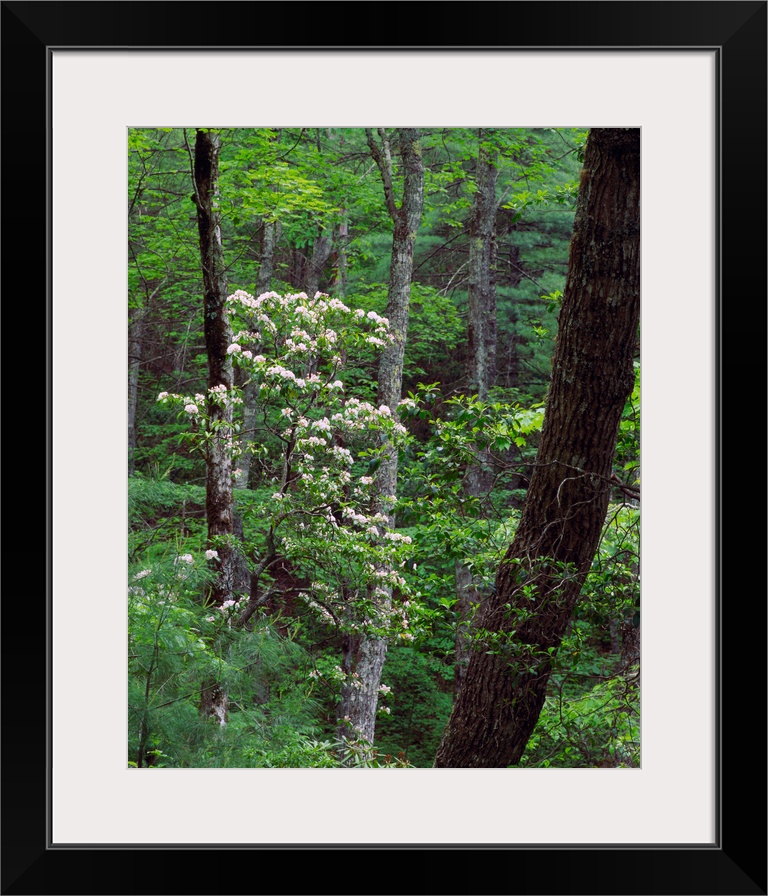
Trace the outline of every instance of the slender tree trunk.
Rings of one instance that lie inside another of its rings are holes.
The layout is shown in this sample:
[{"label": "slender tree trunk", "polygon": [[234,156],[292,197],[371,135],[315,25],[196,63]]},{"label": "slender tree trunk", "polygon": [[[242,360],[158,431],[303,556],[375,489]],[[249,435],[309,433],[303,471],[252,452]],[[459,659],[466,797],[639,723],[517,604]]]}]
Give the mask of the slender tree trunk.
[{"label": "slender tree trunk", "polygon": [[[197,129],[194,158],[194,184],[204,288],[204,334],[208,360],[208,389],[222,385],[229,391],[233,385],[231,356],[226,351],[233,340],[226,312],[227,285],[222,246],[218,185],[220,136],[208,129]],[[209,395],[208,408],[213,434],[208,444],[206,479],[206,511],[209,545],[217,549],[219,561],[216,565],[218,574],[211,587],[207,598],[210,604],[220,605],[232,596],[235,583],[236,557],[234,547],[234,530],[232,484],[233,413],[231,403],[214,401]],[[201,697],[201,713],[217,718],[222,726],[227,720],[227,693],[217,682],[204,682]]]},{"label": "slender tree trunk", "polygon": [[[240,441],[241,453],[237,460],[237,472],[235,476],[235,488],[247,488],[250,479],[251,459],[250,446],[253,439],[258,406],[259,384],[250,376],[246,382],[239,379],[241,372],[238,367],[235,371],[236,383],[243,388],[243,428]],[[270,290],[274,273],[274,258],[279,232],[279,222],[263,222],[259,265],[256,282],[256,297]],[[252,329],[258,329],[255,321]]]},{"label": "slender tree trunk", "polygon": [[[393,417],[397,418],[402,389],[402,377],[408,322],[414,246],[423,208],[424,188],[424,172],[419,131],[405,127],[398,132],[404,179],[402,204],[398,209],[394,200],[393,171],[390,143],[384,129],[377,130],[382,143],[380,149],[370,130],[366,131],[370,149],[381,173],[387,205],[394,225],[386,315],[394,340],[382,353],[379,370],[377,402],[390,408]],[[339,715],[348,717],[353,727],[373,744],[378,690],[387,647],[386,639],[363,637],[349,640],[344,647],[343,663],[349,670],[357,673],[362,685],[356,689],[344,689]],[[397,450],[393,445],[385,453],[377,474],[375,510],[387,516],[389,526],[394,527],[394,505],[396,496],[398,457]],[[391,592],[380,598],[385,604],[391,603]]]},{"label": "slender tree trunk", "polygon": [[330,257],[333,247],[333,238],[330,232],[323,232],[318,235],[313,244],[312,254],[307,266],[304,291],[311,299],[319,290],[319,284],[325,265]]},{"label": "slender tree trunk", "polygon": [[517,532],[498,570],[495,591],[479,610],[469,665],[436,757],[435,767],[506,767],[518,763],[541,712],[553,661],[577,601],[604,526],[611,486],[611,469],[622,410],[634,384],[633,359],[639,317],[640,129],[608,128],[591,130],[587,142],[549,394],[540,447]]},{"label": "slender tree trunk", "polygon": [[[335,243],[336,253],[334,275],[332,287],[333,296],[340,299],[344,299],[347,291],[348,262],[347,257],[347,247],[349,238],[348,219],[348,211],[345,207],[340,212],[340,221],[335,236]],[[343,135],[334,129],[329,129],[328,136],[331,141],[338,144],[339,150],[343,148],[345,142]]]},{"label": "slender tree trunk", "polygon": [[624,672],[640,662],[640,625],[631,619],[627,619],[621,622],[620,627],[621,638],[619,668]]},{"label": "slender tree trunk", "polygon": [[138,386],[143,350],[144,320],[145,309],[135,309],[129,321],[128,346],[129,363],[128,370],[128,472],[129,476],[135,471],[135,452],[137,440],[136,431],[136,419],[138,404]]},{"label": "slender tree trunk", "polygon": [[[342,646],[342,670],[348,678],[342,688],[341,709],[341,718],[349,720],[349,724],[372,745],[374,738],[378,694],[386,653],[386,642],[381,639],[375,639],[362,636],[349,636],[344,639]],[[342,720],[338,729],[339,740],[350,737],[350,730],[346,722]]]},{"label": "slender tree trunk", "polygon": [[498,205],[496,186],[498,175],[497,152],[483,142],[487,134],[480,130],[476,182],[470,225],[469,268],[468,375],[468,390],[477,394],[481,401],[487,400],[488,394],[496,379],[496,302],[495,251],[495,222]]},{"label": "slender tree trunk", "polygon": [[[476,394],[481,401],[486,401],[496,378],[496,312],[495,249],[495,222],[498,205],[496,186],[498,175],[497,152],[485,142],[487,135],[480,129],[475,191],[470,223],[467,387],[469,394]],[[461,689],[469,659],[468,626],[479,596],[470,568],[460,561],[456,565],[457,627],[455,642],[454,695]],[[468,466],[463,481],[463,492],[467,497],[480,498],[490,490],[492,479],[490,467],[490,452],[485,449],[479,451],[476,461]]]},{"label": "slender tree trunk", "polygon": [[265,221],[263,226],[259,265],[256,281],[256,296],[270,291],[274,274],[274,260],[280,228],[278,221],[271,222]]},{"label": "slender tree trunk", "polygon": [[129,356],[128,379],[128,471],[130,476],[135,470],[135,453],[137,442],[136,418],[138,408],[139,386],[139,378],[144,352],[144,339],[146,332],[147,317],[167,278],[163,278],[150,293],[149,285],[139,270],[142,285],[145,295],[142,304],[137,307],[133,308],[129,319],[128,352]]},{"label": "slender tree trunk", "polygon": [[336,268],[333,286],[333,293],[336,298],[342,299],[346,296],[348,271],[347,270],[347,245],[349,237],[348,224],[346,216],[346,210],[342,209],[342,220],[338,227],[337,240],[337,259]]}]

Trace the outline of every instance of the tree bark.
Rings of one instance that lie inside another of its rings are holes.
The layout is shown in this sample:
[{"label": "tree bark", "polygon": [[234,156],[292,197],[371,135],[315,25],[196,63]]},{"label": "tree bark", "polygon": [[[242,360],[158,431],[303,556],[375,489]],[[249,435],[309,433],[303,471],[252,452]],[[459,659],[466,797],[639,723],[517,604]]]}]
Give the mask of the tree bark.
[{"label": "tree bark", "polygon": [[141,308],[133,311],[129,320],[128,349],[128,475],[132,475],[135,469],[135,451],[137,442],[136,433],[136,420],[138,405],[138,392],[139,376],[143,352],[144,315],[146,309]]},{"label": "tree bark", "polygon": [[640,226],[640,129],[594,128],[588,136],[569,257],[569,265],[541,442],[518,529],[497,573],[495,591],[480,608],[465,682],[457,698],[435,761],[435,767],[506,767],[518,763],[540,715],[553,660],[572,614],[598,545],[608,506],[611,470],[621,414],[634,383],[633,358],[639,318]]},{"label": "tree bark", "polygon": [[330,257],[333,247],[333,238],[331,230],[318,234],[313,244],[312,255],[308,262],[304,290],[311,299],[319,290],[320,281],[325,265]]},{"label": "tree bark", "polygon": [[[223,385],[229,391],[233,385],[231,356],[226,352],[233,339],[226,312],[227,285],[222,246],[218,183],[220,136],[209,129],[197,129],[194,158],[194,185],[204,289],[204,335],[208,361],[208,389]],[[206,512],[208,532],[208,544],[218,551],[217,575],[207,595],[207,601],[213,605],[220,605],[232,596],[235,582],[236,558],[234,547],[234,531],[232,481],[233,411],[231,402],[214,401],[209,392],[208,405],[210,432],[206,456]],[[201,694],[201,712],[206,716],[214,717],[223,725],[227,720],[227,693],[216,682],[205,682]]]},{"label": "tree bark", "polygon": [[[486,401],[496,378],[496,291],[494,255],[495,245],[495,222],[498,205],[496,186],[498,176],[497,153],[486,141],[487,134],[480,129],[476,176],[476,185],[470,222],[467,387],[469,394],[476,394],[481,401]],[[458,693],[463,683],[469,658],[468,625],[479,597],[470,568],[459,560],[456,565],[457,622],[454,669],[454,696]],[[479,451],[476,461],[468,465],[463,479],[463,492],[468,498],[480,498],[490,490],[492,477],[489,465],[490,452],[486,449]]]},{"label": "tree bark", "polygon": [[[380,361],[377,399],[378,405],[386,405],[396,420],[402,391],[402,376],[408,323],[414,247],[422,212],[424,195],[424,172],[419,131],[411,128],[399,129],[398,134],[404,179],[402,204],[399,208],[395,205],[391,148],[384,129],[380,128],[381,149],[376,143],[370,130],[366,130],[369,147],[381,173],[387,205],[393,221],[393,240],[386,313],[394,341],[384,349]],[[379,684],[387,647],[386,639],[363,637],[349,641],[345,648],[344,661],[351,671],[356,671],[363,684],[359,689],[344,689],[339,716],[349,718],[353,727],[373,744]],[[385,452],[377,474],[375,511],[387,515],[389,528],[394,528],[394,506],[397,489],[398,452],[394,446]],[[391,603],[391,591],[380,599],[386,604]]]},{"label": "tree bark", "polygon": [[386,654],[386,641],[362,636],[357,637],[346,637],[342,645],[342,669],[347,678],[343,686],[340,712],[342,720],[339,725],[338,734],[340,739],[356,738],[356,733],[361,734],[370,745],[374,741],[376,714],[379,688]]},{"label": "tree bark", "polygon": [[[243,388],[243,429],[240,440],[241,453],[237,460],[237,473],[235,477],[235,487],[243,489],[248,487],[250,476],[251,458],[250,445],[253,440],[258,405],[259,385],[251,376],[246,383],[240,378],[240,367],[235,372],[235,381]],[[256,281],[256,297],[270,290],[274,273],[274,258],[279,230],[278,222],[263,222],[259,266]],[[258,329],[255,320],[252,329]]]},{"label": "tree bark", "polygon": [[348,274],[347,267],[347,245],[349,237],[349,233],[348,222],[346,216],[346,209],[341,209],[342,219],[338,227],[336,242],[337,245],[335,275],[333,285],[333,293],[335,297],[343,300],[346,295]]},{"label": "tree bark", "polygon": [[139,275],[145,295],[144,301],[131,310],[129,320],[128,346],[128,474],[132,475],[135,469],[135,452],[137,444],[136,420],[139,401],[139,380],[144,353],[144,342],[147,331],[147,321],[155,300],[166,281],[165,277],[150,293],[148,284],[139,270]]},{"label": "tree bark", "polygon": [[497,152],[483,140],[488,136],[480,130],[475,192],[470,223],[469,276],[468,366],[468,391],[476,393],[481,401],[485,401],[496,378],[496,290],[494,256],[495,221],[498,205],[496,186],[498,175]]}]

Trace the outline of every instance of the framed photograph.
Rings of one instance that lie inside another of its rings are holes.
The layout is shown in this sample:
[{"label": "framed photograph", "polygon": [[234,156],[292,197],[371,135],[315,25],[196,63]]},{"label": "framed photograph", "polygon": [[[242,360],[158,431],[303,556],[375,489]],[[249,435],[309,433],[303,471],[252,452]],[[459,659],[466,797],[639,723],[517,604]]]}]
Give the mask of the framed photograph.
[{"label": "framed photograph", "polygon": [[[765,480],[749,470],[765,403],[766,10],[768,3],[692,2],[529,2],[413,4],[3,2],[2,7],[6,312],[21,345],[29,339],[13,312],[40,305],[12,297],[45,273],[45,375],[45,589],[41,586],[38,504],[21,495],[18,530],[30,533],[4,601],[3,894],[179,892],[553,894],[766,894],[765,585],[753,559],[764,557],[764,538],[755,543],[753,482]],[[390,769],[223,768],[132,769],[126,764],[127,288],[127,134],[137,128],[350,127],[641,128],[641,303],[643,372],[642,677],[642,762],[639,768]],[[32,580],[45,608],[45,630],[24,599]],[[332,852],[333,874],[309,860],[324,850]],[[338,43],[346,28],[365,39]]]}]

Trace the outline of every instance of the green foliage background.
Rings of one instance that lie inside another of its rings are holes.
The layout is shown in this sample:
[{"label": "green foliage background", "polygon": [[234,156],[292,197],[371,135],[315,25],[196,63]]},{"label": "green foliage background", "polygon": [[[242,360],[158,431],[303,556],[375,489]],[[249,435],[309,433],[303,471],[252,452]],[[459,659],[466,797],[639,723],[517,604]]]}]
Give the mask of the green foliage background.
[{"label": "green foliage background", "polygon": [[[499,373],[495,390],[486,404],[467,394],[465,378],[468,301],[466,269],[478,134],[470,129],[426,129],[421,137],[426,168],[425,208],[416,243],[403,390],[417,405],[402,416],[413,439],[400,458],[398,525],[414,542],[414,559],[404,573],[420,597],[412,612],[414,641],[390,646],[382,679],[393,692],[382,699],[374,750],[336,742],[336,691],[330,674],[340,648],[293,599],[260,610],[245,631],[230,627],[202,604],[206,580],[205,465],[186,439],[188,424],[155,398],[162,391],[192,394],[206,387],[202,284],[190,171],[191,130],[131,129],[128,139],[129,187],[128,317],[139,352],[135,435],[129,483],[128,762],[149,767],[430,767],[452,704],[457,561],[469,564],[478,589],[490,589],[497,564],[513,533],[538,441],[565,274],[585,129],[499,130],[484,134],[498,151],[499,169],[495,249]],[[360,128],[223,129],[220,204],[229,289],[254,291],[265,226],[279,226],[272,288],[279,292],[301,291],[314,244],[323,235],[334,234],[335,248],[321,275],[320,289],[354,307],[385,313],[392,235],[382,191]],[[636,501],[617,488],[598,555],[559,657],[542,716],[521,764],[530,767],[635,767],[640,763],[638,662],[624,649],[630,628],[639,624],[639,514]],[[615,470],[630,488],[639,482],[639,365],[637,384],[622,421]],[[259,539],[258,518],[271,499],[272,484],[255,465],[248,488],[234,492],[246,540]],[[482,503],[465,497],[461,485],[467,463],[478,447],[488,447],[495,459],[494,489]],[[226,683],[232,707],[230,723],[222,727],[199,716],[199,687],[208,674]],[[353,395],[371,400],[377,387],[374,350],[349,358],[345,379]]]}]

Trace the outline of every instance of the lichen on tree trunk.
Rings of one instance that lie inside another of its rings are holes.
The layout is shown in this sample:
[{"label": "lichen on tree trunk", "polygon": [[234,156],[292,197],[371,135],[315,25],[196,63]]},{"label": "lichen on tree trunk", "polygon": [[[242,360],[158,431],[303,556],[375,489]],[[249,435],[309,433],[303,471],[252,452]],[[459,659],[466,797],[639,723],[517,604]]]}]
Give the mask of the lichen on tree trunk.
[{"label": "lichen on tree trunk", "polygon": [[[392,162],[389,141],[384,129],[380,128],[381,149],[376,143],[371,130],[367,131],[368,143],[381,174],[387,206],[393,221],[393,237],[386,316],[394,339],[382,352],[379,366],[377,404],[389,407],[393,418],[397,419],[399,402],[401,397],[404,356],[408,325],[414,246],[422,212],[424,195],[424,171],[419,132],[411,128],[399,129],[398,135],[403,172],[403,198],[399,209],[395,204],[392,179]],[[366,733],[366,739],[372,744],[379,686],[387,647],[386,639],[361,636],[345,644],[344,660],[351,672],[356,672],[363,686],[344,689],[339,710],[340,719],[348,718],[352,729]],[[394,508],[397,490],[398,451],[395,446],[385,443],[383,457],[377,473],[374,511],[386,515],[390,529],[395,527]],[[380,589],[385,593],[375,599],[386,609],[391,604],[391,589]]]},{"label": "lichen on tree trunk", "polygon": [[342,688],[341,715],[338,727],[339,740],[356,739],[360,736],[371,745],[374,741],[375,729],[375,718],[378,701],[378,689],[380,684],[387,646],[385,640],[365,636],[357,637],[346,637],[342,646],[342,670],[347,678]]}]

